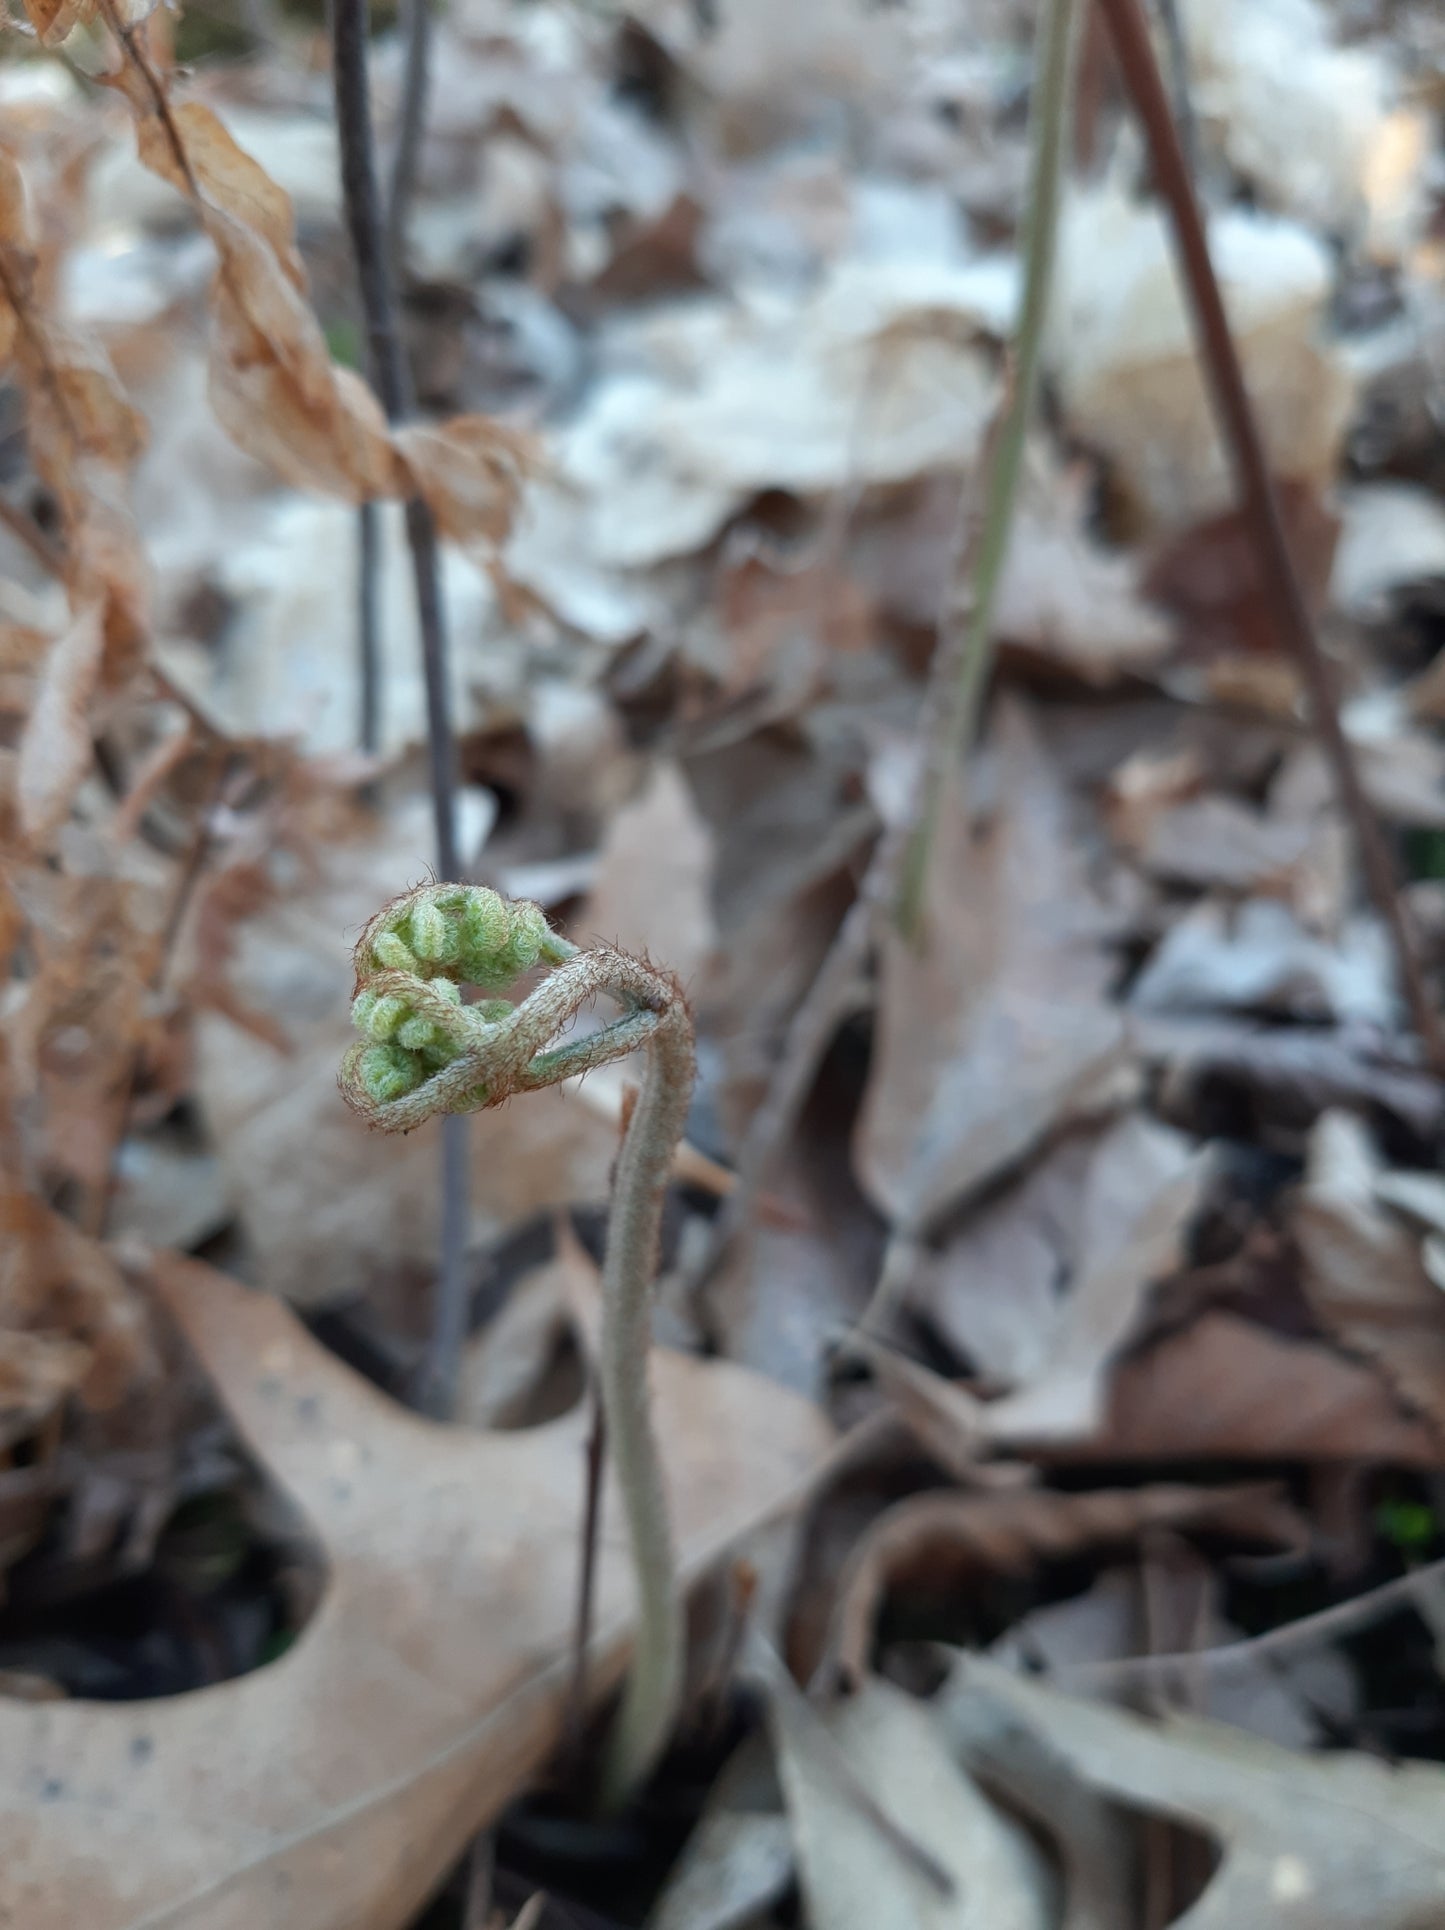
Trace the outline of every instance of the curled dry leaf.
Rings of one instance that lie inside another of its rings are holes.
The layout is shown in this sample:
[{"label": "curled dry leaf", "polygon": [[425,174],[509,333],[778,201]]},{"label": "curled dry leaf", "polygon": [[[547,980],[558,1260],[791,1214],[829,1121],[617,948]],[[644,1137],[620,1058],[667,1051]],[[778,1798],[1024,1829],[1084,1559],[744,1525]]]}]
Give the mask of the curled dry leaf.
[{"label": "curled dry leaf", "polygon": [[[475,1831],[535,1774],[558,1740],[569,1675],[586,1413],[517,1435],[480,1435],[434,1426],[402,1411],[326,1353],[279,1304],[193,1262],[161,1257],[155,1286],[216,1384],[243,1436],[320,1535],[329,1573],[317,1615],[280,1660],[239,1679],[157,1703],[0,1705],[0,1909],[31,1930],[136,1930],[140,1923],[219,1930],[401,1930]],[[811,1405],[740,1369],[662,1354],[654,1359],[655,1401],[682,1573],[695,1579],[749,1526],[788,1505],[828,1446],[829,1428]],[[601,1693],[621,1672],[631,1616],[627,1560],[610,1537],[600,1547],[593,1687]]]},{"label": "curled dry leaf", "polygon": [[1304,1525],[1276,1487],[1254,1484],[1222,1488],[1158,1485],[1141,1488],[1070,1493],[1040,1489],[1007,1494],[932,1492],[909,1497],[883,1513],[857,1544],[840,1585],[829,1652],[845,1681],[857,1683],[867,1671],[878,1614],[888,1593],[897,1586],[920,1582],[929,1590],[952,1586],[967,1572],[1023,1573],[1036,1564],[1135,1539],[1154,1528],[1208,1529],[1278,1545],[1300,1544]]},{"label": "curled dry leaf", "polygon": [[203,102],[171,103],[162,80],[133,41],[125,42],[126,62],[117,79],[137,116],[139,159],[188,198],[220,257],[211,292],[210,396],[218,418],[235,443],[299,489],[317,489],[350,501],[423,494],[444,533],[457,542],[494,546],[509,530],[525,445],[516,434],[481,416],[391,433],[376,398],[354,373],[335,365],[307,296],[290,199],[240,146]]},{"label": "curled dry leaf", "polygon": [[982,1661],[960,1663],[953,1693],[980,1700],[1028,1728],[1092,1788],[1125,1804],[1202,1829],[1219,1845],[1223,1859],[1198,1901],[1176,1920],[1176,1930],[1361,1930],[1420,1930],[1439,1921],[1445,1886],[1445,1772],[1433,1763],[1390,1764],[1349,1751],[1314,1757],[1297,1754],[1221,1725],[1180,1717],[1163,1726],[1107,1707],[1078,1702]]},{"label": "curled dry leaf", "polygon": [[95,1408],[111,1405],[155,1366],[141,1303],[107,1250],[31,1195],[10,1184],[0,1194],[0,1441],[7,1444],[27,1433],[66,1396],[74,1392]]},{"label": "curled dry leaf", "polygon": [[1001,709],[992,742],[997,766],[994,808],[987,824],[975,835],[955,797],[941,813],[918,948],[891,931],[885,937],[874,1057],[855,1140],[855,1164],[866,1194],[896,1225],[920,1232],[963,1196],[1012,1164],[1051,1131],[1116,1101],[1127,1069],[1123,1020],[1106,995],[1111,972],[1105,915],[1091,895],[1082,854],[1070,832],[1071,802],[1023,707],[1011,702]]},{"label": "curled dry leaf", "polygon": [[130,468],[145,443],[145,427],[96,341],[55,315],[45,296],[24,182],[15,158],[0,148],[0,359],[11,361],[27,403],[27,447],[35,470],[54,498],[64,539],[60,560],[71,611],[70,625],[50,649],[22,746],[19,782],[21,827],[29,838],[46,838],[63,819],[90,763],[90,714],[100,693],[114,693],[137,668],[149,630],[147,568],[128,498]]}]

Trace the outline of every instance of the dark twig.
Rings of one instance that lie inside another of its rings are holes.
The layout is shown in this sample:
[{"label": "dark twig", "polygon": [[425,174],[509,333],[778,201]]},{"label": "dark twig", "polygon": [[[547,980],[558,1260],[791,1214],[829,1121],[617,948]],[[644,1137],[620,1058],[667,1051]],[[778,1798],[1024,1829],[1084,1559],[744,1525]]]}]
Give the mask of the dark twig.
[{"label": "dark twig", "polygon": [[1285,537],[1268,464],[1224,308],[1190,174],[1139,0],[1099,0],[1123,80],[1145,131],[1158,190],[1168,208],[1193,317],[1197,342],[1261,577],[1278,632],[1294,658],[1309,699],[1312,723],[1331,765],[1342,808],[1352,828],[1369,894],[1392,939],[1401,983],[1413,1022],[1432,1067],[1445,1072],[1445,1041],[1427,991],[1407,913],[1399,895],[1392,857],[1361,782],[1352,749],[1341,724],[1332,674],[1318,642]]},{"label": "dark twig", "polygon": [[1176,128],[1191,180],[1197,184],[1199,180],[1199,147],[1197,119],[1193,108],[1190,52],[1180,16],[1177,0],[1156,0],[1168,59],[1170,91]]},{"label": "dark twig", "polygon": [[[398,421],[411,411],[411,390],[398,327],[395,297],[385,243],[367,75],[368,0],[332,0],[333,71],[344,202],[368,336],[372,375],[389,420]],[[444,880],[459,876],[455,826],[455,755],[447,672],[447,640],[441,596],[437,534],[431,511],[421,497],[413,497],[405,509],[424,665],[437,868]],[[450,1115],[443,1120],[441,1248],[431,1342],[426,1369],[425,1402],[431,1412],[449,1412],[454,1392],[459,1338],[465,1326],[466,1132],[464,1118]]]},{"label": "dark twig", "polygon": [[376,753],[380,743],[380,674],[379,579],[381,558],[379,506],[372,500],[360,504],[357,513],[357,625],[359,692],[358,740],[363,752]]},{"label": "dark twig", "polygon": [[403,0],[401,14],[404,36],[404,67],[397,131],[391,171],[387,213],[387,252],[394,279],[399,283],[405,275],[408,220],[416,186],[430,80],[430,62],[432,33],[431,0]]}]

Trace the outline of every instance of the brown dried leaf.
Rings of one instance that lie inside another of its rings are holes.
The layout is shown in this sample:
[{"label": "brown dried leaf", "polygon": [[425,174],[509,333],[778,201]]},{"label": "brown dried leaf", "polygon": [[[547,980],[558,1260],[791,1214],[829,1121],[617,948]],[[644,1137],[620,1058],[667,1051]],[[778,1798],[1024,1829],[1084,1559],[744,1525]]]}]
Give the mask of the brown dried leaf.
[{"label": "brown dried leaf", "polygon": [[[281,1306],[200,1265],[171,1257],[157,1262],[156,1287],[210,1373],[248,1443],[321,1534],[330,1569],[320,1611],[281,1659],[244,1677],[157,1704],[0,1705],[0,1907],[32,1930],[135,1930],[141,1920],[200,1930],[401,1930],[478,1827],[534,1775],[557,1743],[567,1691],[585,1411],[523,1434],[485,1435],[437,1427],[399,1409],[324,1351]],[[655,1399],[682,1571],[690,1582],[706,1572],[747,1527],[790,1503],[828,1447],[828,1425],[809,1404],[735,1367],[660,1354],[653,1362]],[[622,1544],[608,1537],[601,1547],[593,1688],[601,1695],[624,1664],[631,1613],[631,1581]]]},{"label": "brown dried leaf", "polygon": [[495,545],[509,530],[524,443],[515,433],[479,416],[391,433],[373,393],[355,374],[333,363],[321,327],[308,301],[290,200],[202,102],[170,103],[160,91],[163,84],[129,47],[130,59],[119,80],[137,116],[139,159],[190,199],[221,259],[211,290],[210,396],[217,417],[236,444],[299,489],[317,489],[348,501],[423,494],[444,533],[457,541]]},{"label": "brown dried leaf", "polygon": [[89,25],[101,18],[128,28],[140,25],[161,4],[161,0],[24,0],[25,12],[39,39],[47,46],[57,46],[78,26]]},{"label": "brown dried leaf", "polygon": [[64,534],[63,559],[67,592],[77,620],[87,604],[100,603],[105,648],[100,681],[113,689],[136,669],[149,630],[147,568],[128,498],[128,471],[146,443],[146,425],[121,388],[107,356],[94,339],[51,312],[40,293],[23,177],[13,156],[0,149],[0,314],[8,315],[10,346],[28,404],[27,443],[34,468],[57,500]]},{"label": "brown dried leaf", "polygon": [[1314,1313],[1349,1349],[1374,1361],[1397,1392],[1431,1427],[1445,1452],[1445,1297],[1425,1268],[1419,1237],[1379,1202],[1376,1189],[1385,1172],[1361,1122],[1351,1114],[1333,1111],[1319,1121],[1311,1138],[1307,1183],[1294,1208],[1292,1223],[1305,1262],[1303,1282]]},{"label": "brown dried leaf", "polygon": [[[1007,1447],[1047,1462],[1200,1460],[1208,1458],[1368,1462],[1433,1467],[1445,1464],[1445,1455],[1431,1428],[1403,1412],[1378,1374],[1318,1342],[1286,1338],[1232,1313],[1209,1312],[1184,1329],[1165,1335],[1115,1364],[1110,1375],[1106,1411],[1090,1436],[1061,1441],[1009,1437]],[[991,1403],[887,1348],[854,1340],[909,1426],[940,1463],[965,1477],[996,1445],[991,1428]]]},{"label": "brown dried leaf", "polygon": [[[30,1408],[31,1423],[73,1390],[92,1407],[109,1407],[156,1367],[140,1302],[108,1251],[34,1197],[12,1185],[0,1192],[0,1325],[7,1372],[3,1405]],[[26,1429],[5,1419],[10,1439]]]},{"label": "brown dried leaf", "polygon": [[1445,1883],[1445,1774],[1435,1763],[1388,1764],[1358,1753],[1302,1756],[1216,1723],[1175,1716],[1166,1727],[1107,1707],[1079,1702],[980,1660],[961,1663],[955,1693],[977,1696],[1030,1728],[1088,1784],[1118,1801],[1204,1829],[1222,1847],[1222,1861],[1197,1902],[1175,1923],[1183,1930],[1362,1930],[1422,1930],[1439,1921]]},{"label": "brown dried leaf", "polygon": [[1258,1483],[1224,1488],[1158,1485],[1140,1488],[1071,1493],[1039,1489],[1003,1494],[928,1492],[910,1497],[885,1511],[856,1545],[839,1588],[829,1652],[846,1682],[861,1681],[867,1669],[878,1615],[887,1593],[900,1586],[921,1585],[933,1592],[958,1586],[970,1572],[1024,1573],[1033,1566],[1108,1545],[1131,1542],[1153,1528],[1203,1528],[1276,1544],[1299,1545],[1303,1537],[1301,1520],[1275,1487]]},{"label": "brown dried leaf", "polygon": [[998,792],[991,820],[974,836],[955,799],[941,813],[918,948],[891,932],[885,937],[875,1054],[855,1140],[855,1164],[866,1193],[896,1224],[918,1232],[964,1195],[1013,1163],[1049,1132],[1116,1099],[1126,1066],[1124,1022],[1105,994],[1112,967],[1104,951],[1105,920],[1089,889],[1082,856],[1070,833],[1071,802],[1021,706],[1002,707],[993,737]]}]

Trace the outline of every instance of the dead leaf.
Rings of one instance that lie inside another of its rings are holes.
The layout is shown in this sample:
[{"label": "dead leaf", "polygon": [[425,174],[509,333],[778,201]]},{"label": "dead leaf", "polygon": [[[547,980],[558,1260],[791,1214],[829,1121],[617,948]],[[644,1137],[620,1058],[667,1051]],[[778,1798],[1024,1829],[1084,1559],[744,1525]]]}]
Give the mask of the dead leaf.
[{"label": "dead leaf", "polygon": [[89,712],[102,669],[104,647],[103,612],[99,603],[80,608],[66,631],[53,645],[42,669],[35,700],[20,744],[17,785],[22,827],[31,840],[43,841],[63,822],[92,762],[92,731]]},{"label": "dead leaf", "polygon": [[1307,1180],[1290,1217],[1304,1260],[1303,1283],[1314,1313],[1350,1350],[1374,1361],[1407,1405],[1417,1411],[1445,1445],[1445,1298],[1425,1267],[1419,1238],[1379,1202],[1376,1187],[1385,1170],[1362,1123],[1351,1114],[1332,1112],[1320,1119],[1311,1137]]},{"label": "dead leaf", "polygon": [[829,1655],[845,1683],[856,1684],[868,1670],[878,1615],[889,1592],[911,1585],[933,1594],[966,1586],[966,1576],[979,1571],[1016,1575],[1048,1561],[1066,1559],[1104,1546],[1134,1541],[1154,1528],[1203,1529],[1278,1545],[1302,1545],[1303,1523],[1276,1488],[1256,1484],[1224,1488],[1155,1485],[1139,1488],[1069,1493],[1040,1489],[1001,1494],[942,1491],[913,1495],[883,1512],[856,1545],[838,1591]]},{"label": "dead leaf", "polygon": [[[1197,354],[1163,213],[1157,202],[1133,201],[1113,183],[1074,191],[1065,206],[1047,346],[1066,419],[1075,434],[1109,457],[1139,526],[1177,531],[1232,505],[1234,491]],[[1233,207],[1210,220],[1210,248],[1272,469],[1277,475],[1324,488],[1334,479],[1352,388],[1339,354],[1317,339],[1332,279],[1328,251],[1314,235],[1289,220]]]},{"label": "dead leaf", "polygon": [[[870,1678],[854,1696],[842,1698],[811,1720],[792,1695],[775,1695],[770,1704],[781,1781],[793,1823],[802,1883],[813,1930],[1042,1930],[1051,1921],[1049,1880],[1028,1834],[993,1806],[951,1758],[927,1708],[881,1680]],[[839,1763],[905,1836],[920,1846],[953,1882],[952,1895],[942,1896],[906,1855],[839,1790]]]},{"label": "dead leaf", "polygon": [[1208,1312],[1190,1326],[1163,1337],[1121,1362],[1112,1377],[1107,1415],[1097,1435],[1083,1447],[1089,1458],[1134,1460],[1222,1458],[1387,1463],[1431,1467],[1441,1465],[1442,1451],[1432,1430],[1403,1411],[1377,1373],[1316,1341],[1286,1338],[1234,1314]]},{"label": "dead leaf", "polygon": [[[1434,494],[1414,484],[1392,481],[1372,481],[1341,492],[1342,526],[1330,584],[1332,601],[1348,614],[1362,620],[1388,613],[1392,603],[1401,596],[1445,581],[1445,511]],[[1417,693],[1414,708],[1422,707]]]},{"label": "dead leaf", "polygon": [[[1235,1459],[1350,1461],[1436,1468],[1444,1457],[1434,1431],[1402,1410],[1379,1374],[1317,1341],[1287,1338],[1231,1313],[1211,1312],[1123,1357],[1109,1372],[1105,1410],[1092,1434],[1061,1440],[1008,1437],[1007,1448],[1049,1463]],[[991,1402],[888,1349],[853,1339],[910,1428],[941,1464],[965,1478],[994,1446]]]},{"label": "dead leaf", "polygon": [[375,396],[352,372],[334,364],[306,293],[289,198],[239,145],[211,109],[197,100],[174,105],[132,42],[117,80],[137,116],[140,161],[190,200],[220,258],[212,289],[210,398],[218,418],[237,445],[299,489],[313,488],[349,501],[424,494],[442,530],[454,540],[493,545],[509,530],[524,444],[515,433],[480,416],[391,434]]},{"label": "dead leaf", "polygon": [[761,1912],[784,1897],[794,1878],[793,1838],[762,1737],[754,1735],[739,1747],[714,1782],[701,1816],[648,1919],[647,1930],[749,1930]]},{"label": "dead leaf", "polygon": [[1178,1238],[1196,1202],[1204,1171],[1184,1137],[1141,1113],[1132,1113],[1106,1128],[1069,1135],[1048,1151],[1024,1178],[969,1219],[932,1265],[925,1265],[910,1295],[914,1308],[933,1322],[975,1372],[1016,1387],[1049,1380],[1061,1397],[1064,1377],[1095,1374],[1130,1329],[1149,1286],[1176,1264]]},{"label": "dead leaf", "polygon": [[[1365,238],[1368,254],[1390,260],[1406,245],[1419,223],[1418,162],[1411,159],[1413,112],[1390,112],[1394,80],[1384,45],[1343,44],[1340,24],[1325,6],[1290,0],[1188,0],[1180,12],[1203,129],[1263,204],[1283,209],[1326,233]],[[1391,153],[1403,141],[1405,155]]]},{"label": "dead leaf", "polygon": [[638,795],[612,816],[579,929],[625,949],[664,961],[687,989],[710,955],[716,940],[711,904],[713,839],[678,765],[659,760]]},{"label": "dead leaf", "polygon": [[[480,1436],[433,1426],[403,1412],[327,1354],[279,1304],[195,1263],[171,1257],[157,1261],[156,1287],[214,1380],[251,1447],[320,1534],[329,1564],[326,1592],[313,1620],[281,1659],[238,1679],[160,1703],[0,1705],[7,1787],[0,1824],[0,1904],[33,1930],[86,1923],[98,1930],[136,1930],[140,1922],[221,1930],[401,1930],[475,1831],[536,1773],[557,1742],[569,1673],[585,1413],[521,1434]],[[655,1356],[655,1397],[683,1573],[695,1580],[746,1527],[786,1506],[826,1448],[828,1427],[809,1405],[732,1366]],[[602,1542],[595,1689],[615,1680],[625,1659],[631,1581],[619,1541]]]},{"label": "dead leaf", "polygon": [[1133,985],[1130,1001],[1142,1012],[1254,1011],[1271,1010],[1306,1019],[1350,1020],[1390,1030],[1396,1006],[1388,944],[1375,920],[1363,917],[1352,919],[1333,944],[1306,931],[1285,904],[1257,897],[1235,908],[1205,900],[1174,922]]},{"label": "dead leaf", "polygon": [[1268,1930],[1417,1930],[1438,1920],[1445,1883],[1445,1772],[1432,1763],[1390,1765],[1360,1754],[1298,1755],[1219,1724],[1179,1717],[1164,1726],[1110,1708],[1075,1701],[983,1661],[961,1663],[962,1694],[979,1697],[1027,1725],[1089,1785],[1121,1802],[1205,1830],[1222,1849],[1222,1861],[1199,1900],[1177,1922],[1178,1930],[1235,1930],[1246,1924]]},{"label": "dead leaf", "polygon": [[941,814],[918,950],[891,931],[885,936],[874,1056],[855,1140],[855,1165],[868,1197],[896,1224],[917,1233],[971,1190],[1012,1164],[1049,1132],[1116,1101],[1127,1066],[1123,1020],[1106,996],[1112,968],[1105,949],[1108,922],[1090,892],[1082,855],[1071,835],[1069,799],[1021,706],[1002,706],[993,739],[997,770],[993,815],[975,836],[955,799]]},{"label": "dead leaf", "polygon": [[1051,470],[1036,460],[1015,520],[994,609],[994,630],[1002,642],[1022,646],[1097,686],[1148,670],[1170,652],[1175,630],[1166,612],[1147,601],[1137,558],[1128,552],[1107,550],[1087,528],[1085,491],[1089,478],[1081,471]]}]

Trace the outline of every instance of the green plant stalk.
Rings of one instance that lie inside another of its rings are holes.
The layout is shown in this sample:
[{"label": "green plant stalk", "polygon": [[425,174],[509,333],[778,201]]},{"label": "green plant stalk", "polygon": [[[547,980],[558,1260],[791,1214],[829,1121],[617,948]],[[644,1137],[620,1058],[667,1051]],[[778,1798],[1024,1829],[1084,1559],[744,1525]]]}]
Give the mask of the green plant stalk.
[{"label": "green plant stalk", "polygon": [[1037,31],[1030,123],[1031,149],[1023,290],[1011,352],[1010,382],[989,457],[985,499],[973,567],[971,610],[958,650],[947,647],[957,584],[949,584],[950,607],[940,627],[937,675],[956,679],[931,709],[934,721],[926,749],[919,817],[904,852],[895,917],[899,929],[912,941],[918,938],[928,869],[947,777],[972,741],[992,659],[993,611],[1012,530],[1024,451],[1040,383],[1042,339],[1052,276],[1066,147],[1076,0],[1045,0]]},{"label": "green plant stalk", "polygon": [[[648,963],[612,949],[582,951],[549,930],[537,906],[507,902],[482,886],[421,886],[372,918],[356,947],[357,984],[352,1016],[363,1036],[342,1061],[342,1093],[367,1121],[387,1131],[409,1131],[430,1117],[480,1109],[645,1050],[644,1078],[618,1156],[602,1277],[601,1395],[607,1433],[628,1526],[638,1598],[634,1661],[602,1765],[602,1796],[610,1807],[623,1803],[655,1765],[672,1731],[682,1688],[685,1624],[647,1378],[651,1297],[667,1181],[686,1120],[694,1078],[693,1029],[686,1002],[674,978]],[[492,992],[538,964],[552,968],[520,1006],[499,998],[464,1006],[458,987],[467,982]],[[602,994],[622,1005],[622,1016],[593,1032],[558,1040],[579,1012]]]}]

